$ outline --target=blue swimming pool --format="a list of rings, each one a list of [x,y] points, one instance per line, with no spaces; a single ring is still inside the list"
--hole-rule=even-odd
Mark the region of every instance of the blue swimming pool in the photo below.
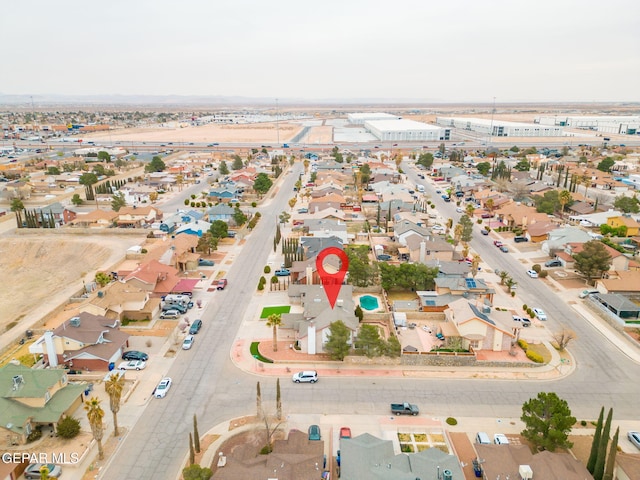
[[[379,308],[379,303],[378,298],[370,295],[363,295],[360,299],[360,304],[362,308],[368,311],[370,311],[375,310]]]

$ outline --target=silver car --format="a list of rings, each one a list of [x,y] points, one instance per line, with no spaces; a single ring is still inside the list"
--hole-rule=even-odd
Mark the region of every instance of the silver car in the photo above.
[[[629,431],[627,435],[627,436],[629,440],[636,448],[640,449],[640,432],[633,431]]]

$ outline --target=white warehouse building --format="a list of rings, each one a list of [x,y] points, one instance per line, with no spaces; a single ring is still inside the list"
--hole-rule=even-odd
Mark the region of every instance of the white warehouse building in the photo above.
[[[555,125],[547,125],[533,124],[476,118],[454,117],[436,117],[436,124],[440,126],[449,127],[476,132],[482,134],[494,137],[546,137],[563,136],[563,128]]]
[[[450,136],[450,129],[448,129],[411,120],[399,119],[401,120],[373,120],[365,122],[364,127],[372,134],[382,141],[438,141],[449,140]]]
[[[364,113],[354,113],[348,114],[348,123],[355,125],[364,125],[366,121],[383,120],[399,120],[403,117],[400,117],[386,113],[380,112],[366,112]]]
[[[622,134],[633,135],[640,134],[640,116],[568,116],[558,115],[556,116],[542,116],[536,117],[535,122],[544,125],[550,125],[595,131],[612,134]]]

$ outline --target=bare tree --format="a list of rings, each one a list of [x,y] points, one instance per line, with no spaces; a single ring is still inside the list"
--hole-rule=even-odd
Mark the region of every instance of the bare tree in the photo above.
[[[561,331],[554,334],[553,337],[557,344],[559,351],[564,351],[566,347],[570,342],[572,340],[576,338],[575,332],[564,328]]]

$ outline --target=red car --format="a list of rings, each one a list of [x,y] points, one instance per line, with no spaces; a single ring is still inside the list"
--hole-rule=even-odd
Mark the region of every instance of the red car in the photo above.
[[[217,284],[217,290],[224,290],[227,285],[227,279],[220,279]]]
[[[502,246],[504,244],[501,241],[497,240],[496,240],[492,243],[494,243],[494,246],[498,247],[498,248]]]
[[[351,429],[348,427],[341,427],[340,430],[340,438],[352,438],[352,436]]]

